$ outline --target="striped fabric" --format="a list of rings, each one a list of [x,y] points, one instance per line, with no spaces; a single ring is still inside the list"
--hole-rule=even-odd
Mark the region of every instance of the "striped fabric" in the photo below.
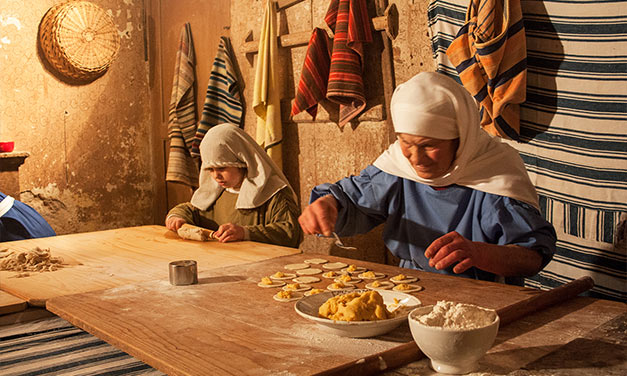
[[[521,106],[520,143],[509,142],[519,150],[540,197],[541,211],[554,226],[558,234],[557,252],[552,262],[536,276],[525,281],[528,287],[551,288],[588,274],[595,280],[596,286],[586,295],[624,301],[627,297],[627,245],[625,241],[625,220],[627,216],[627,67],[627,20],[624,1],[561,0],[529,1],[521,2],[527,40],[527,99]],[[446,54],[448,46],[464,23],[467,0],[432,0],[429,7],[429,19],[434,56],[440,71],[460,80]]]
[[[170,146],[166,177],[166,181],[178,182],[196,188],[198,184],[198,165],[191,155],[192,144],[196,133],[196,111],[194,85],[195,81],[194,67],[195,61],[194,50],[192,42],[190,24],[186,23],[182,29],[179,47],[177,52],[169,112],[168,133],[170,141]]]
[[[146,364],[82,330],[57,317],[53,317],[28,323],[18,324],[0,327],[0,374],[5,376],[46,375],[137,375],[155,376],[164,374]]]
[[[253,101],[253,108],[257,116],[256,135],[256,140],[264,149],[275,163],[282,169],[282,126],[280,104],[280,89],[278,81],[279,74],[278,59],[278,47],[277,43],[278,33],[276,22],[276,3],[271,0],[266,0],[264,15],[260,37],[254,86]]]
[[[525,101],[527,77],[526,64],[526,48],[525,33],[520,5],[520,0],[471,0],[466,15],[465,23],[460,29],[455,39],[450,45],[446,52],[450,60],[455,66],[462,83],[479,103],[481,114],[481,125],[488,133],[505,138],[519,140],[520,115],[519,104]]]
[[[339,125],[342,127],[358,115],[366,107],[363,79],[363,44],[371,42],[372,38],[370,27],[370,21],[365,0],[332,0],[325,16],[325,22],[334,33],[332,47],[327,35],[322,29],[316,28],[311,38],[291,114],[293,116],[306,109],[314,118],[317,111],[317,104],[325,95],[327,99],[340,105],[339,118]],[[324,56],[327,51],[331,51],[330,55]]]
[[[242,120],[243,106],[241,101],[240,86],[237,77],[235,65],[235,58],[230,41],[227,37],[221,37],[220,42],[209,79],[204,106],[199,124],[192,144],[191,155],[194,157],[200,157],[199,146],[206,132],[212,127],[219,124],[228,123],[242,126]]]

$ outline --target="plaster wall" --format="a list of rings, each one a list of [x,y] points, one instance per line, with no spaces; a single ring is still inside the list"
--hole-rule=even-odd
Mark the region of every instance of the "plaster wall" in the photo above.
[[[14,140],[17,150],[31,153],[20,169],[20,200],[32,206],[42,214],[58,234],[91,231],[153,223],[154,181],[152,170],[151,119],[147,57],[144,49],[143,0],[92,0],[112,16],[121,38],[121,47],[117,59],[103,76],[88,84],[74,85],[66,83],[47,70],[37,51],[37,34],[40,21],[49,8],[59,2],[51,0],[3,0],[0,4],[0,118],[0,140]]]
[[[391,82],[384,82],[382,60],[385,53],[380,32],[373,32],[374,42],[366,48],[365,65],[365,79],[367,107],[358,120],[341,128],[337,124],[337,111],[333,105],[323,103],[315,120],[305,113],[298,114],[292,120],[289,116],[307,49],[306,45],[279,49],[281,72],[283,135],[283,162],[286,175],[299,195],[302,208],[306,207],[312,187],[325,182],[333,182],[352,174],[357,174],[387,148],[392,140],[389,123],[386,119],[386,105],[383,87]],[[394,81],[403,82],[421,71],[435,71],[427,30],[427,0],[397,0],[396,4],[399,11],[399,36],[392,42]],[[242,45],[250,30],[258,41],[265,0],[231,0],[231,37],[245,83],[244,96],[248,104],[252,102],[256,55],[242,52]],[[381,236],[381,227],[369,233],[347,239],[346,243],[357,247],[359,251],[344,251],[332,246],[332,241],[308,235],[300,248],[306,252],[326,253],[379,262],[394,262],[386,251]],[[306,0],[278,12],[279,35],[310,31],[323,21],[328,5],[328,0]],[[257,119],[252,111],[246,111],[245,130],[254,136]],[[374,1],[368,1],[370,15],[375,16]]]

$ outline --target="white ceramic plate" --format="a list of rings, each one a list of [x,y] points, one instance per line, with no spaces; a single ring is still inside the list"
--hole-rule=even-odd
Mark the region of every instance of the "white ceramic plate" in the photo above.
[[[395,298],[406,307],[400,315],[391,319],[372,321],[336,321],[318,317],[318,308],[331,297],[348,293],[371,291],[366,289],[359,289],[357,290],[331,291],[304,297],[295,303],[295,310],[301,316],[316,323],[324,330],[339,336],[357,338],[371,337],[387,333],[394,329],[407,320],[407,316],[410,310],[422,304],[420,300],[414,296],[401,292],[382,290],[378,290],[379,294],[383,297],[384,303],[389,307],[394,304]]]

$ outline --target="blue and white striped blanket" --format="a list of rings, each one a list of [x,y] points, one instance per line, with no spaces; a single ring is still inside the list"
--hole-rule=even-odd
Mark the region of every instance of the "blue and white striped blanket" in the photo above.
[[[595,280],[596,286],[589,292],[590,296],[620,300],[626,300],[627,278],[627,246],[623,219],[627,219],[627,14],[625,1],[561,0],[521,1],[526,34],[528,79],[526,102],[521,105],[521,143],[509,143],[519,150],[539,194],[542,212],[555,227],[558,235],[557,252],[552,262],[536,276],[525,281],[529,287],[551,288],[588,274]],[[446,51],[464,22],[469,0],[431,0],[428,11],[433,51],[438,70],[459,80],[455,69],[446,56]]]
[[[4,376],[47,375],[144,375],[155,376],[164,374],[146,364],[82,330],[57,316],[28,323],[9,325],[0,328],[0,374]]]

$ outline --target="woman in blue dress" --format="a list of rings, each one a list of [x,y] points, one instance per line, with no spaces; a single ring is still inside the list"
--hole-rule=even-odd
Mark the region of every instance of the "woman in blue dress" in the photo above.
[[[0,192],[0,242],[19,240],[34,238],[47,237],[57,235],[46,221],[36,210],[25,204],[15,199]]]
[[[383,236],[386,247],[399,258],[401,267],[458,275],[485,280],[506,280],[510,283],[521,284],[523,277],[535,275],[550,261],[555,251],[556,236],[553,226],[540,215],[537,196],[518,151],[483,131],[475,102],[465,89],[450,78],[440,74],[424,72],[419,74],[396,88],[391,101],[391,112],[397,139],[373,164],[367,167],[357,176],[347,177],[335,183],[316,186],[311,193],[310,203],[298,220],[305,233],[331,235],[332,230],[344,236],[367,232],[379,224],[385,224]]]

